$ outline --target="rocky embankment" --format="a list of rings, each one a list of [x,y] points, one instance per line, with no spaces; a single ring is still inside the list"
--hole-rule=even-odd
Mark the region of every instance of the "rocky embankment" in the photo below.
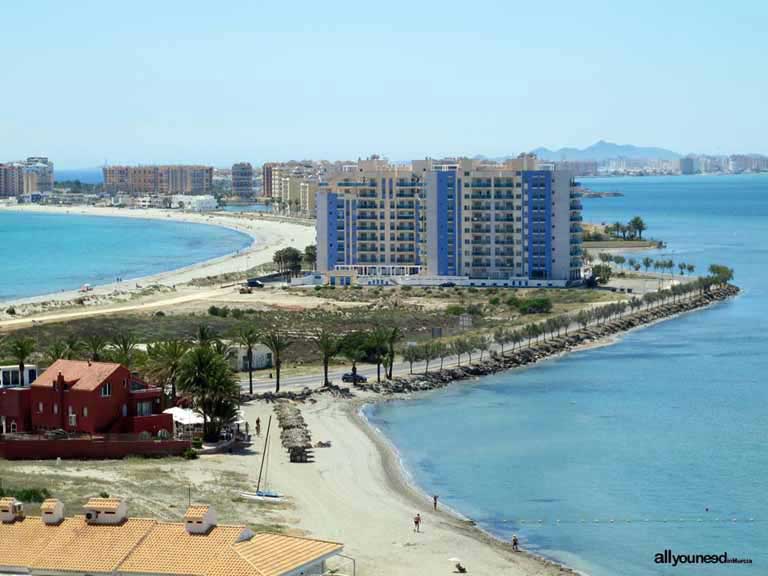
[[[646,309],[582,329],[549,338],[545,341],[539,341],[531,346],[511,351],[505,351],[504,356],[497,352],[483,362],[454,367],[423,374],[416,374],[405,377],[396,377],[389,381],[364,385],[365,389],[384,394],[400,394],[431,390],[444,387],[452,382],[491,374],[532,364],[547,358],[566,353],[573,349],[594,344],[624,332],[690,311],[706,307],[716,302],[725,300],[738,294],[740,288],[729,285],[723,288],[713,289],[707,293]]]

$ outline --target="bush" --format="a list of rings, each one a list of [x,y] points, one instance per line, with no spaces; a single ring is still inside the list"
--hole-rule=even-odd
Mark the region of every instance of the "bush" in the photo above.
[[[465,313],[466,309],[462,306],[457,304],[452,304],[446,307],[446,313],[450,315],[459,316]]]
[[[411,291],[412,287],[407,285],[401,287],[401,291]]]
[[[552,308],[552,303],[550,299],[545,297],[538,298],[529,298],[521,301],[518,305],[518,309],[522,314],[545,313],[550,312]]]
[[[353,285],[352,288],[356,290],[362,290],[363,288],[363,286],[361,285]]]
[[[476,316],[482,315],[483,310],[481,305],[477,304],[472,304],[467,307],[467,313],[471,315]]]
[[[317,291],[321,291],[323,288],[324,287],[320,285],[316,285],[315,287],[314,285],[314,290]]]
[[[202,449],[203,445],[203,441],[202,438],[194,438],[192,441],[192,447],[196,449]]]
[[[104,491],[103,491],[99,493],[99,497],[101,498],[105,498],[105,499],[110,497],[110,495],[108,492]]]
[[[496,296],[492,297],[489,302],[492,306],[498,306],[500,303],[500,298]]]
[[[6,309],[6,313],[9,315],[15,315],[16,313],[15,307],[11,306]]]
[[[182,455],[184,459],[189,460],[194,460],[198,458],[198,454],[195,450],[191,448],[187,448],[183,453]]]
[[[157,317],[163,317],[167,315],[161,310],[160,310],[156,312],[155,312],[154,316]]]
[[[520,299],[516,296],[515,295],[511,295],[506,301],[507,305],[513,308],[517,308],[518,307],[520,303]]]
[[[51,497],[51,494],[47,488],[32,488],[14,489],[4,488],[0,486],[0,497],[13,497],[23,502],[41,503],[46,499]]]
[[[220,307],[213,305],[211,305],[208,310],[208,315],[215,316],[225,318],[229,315],[229,308],[225,306],[224,307]]]

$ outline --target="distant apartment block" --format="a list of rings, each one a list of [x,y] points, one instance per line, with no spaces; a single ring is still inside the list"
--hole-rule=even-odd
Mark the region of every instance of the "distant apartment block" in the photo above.
[[[52,192],[54,185],[54,164],[45,157],[30,157],[25,160],[5,163],[0,163],[0,196],[20,196],[24,194],[45,193]]]
[[[213,168],[208,166],[192,165],[162,165],[158,166],[104,166],[103,171],[105,189],[112,194],[120,192],[139,195],[171,195],[176,194],[203,195],[212,193]]]
[[[331,282],[345,284],[369,278],[384,282],[383,277],[458,278],[516,286],[563,285],[580,281],[582,262],[581,196],[570,172],[542,168],[533,156],[523,157],[500,164],[461,159],[415,161],[409,166],[395,166],[379,159],[360,161],[354,171],[330,175],[319,187],[317,197],[318,270],[327,274]]]
[[[684,157],[679,160],[680,169],[680,173],[684,175],[689,175],[694,174],[698,172],[698,162],[696,158],[690,157]]]
[[[251,198],[254,194],[254,177],[253,168],[250,163],[245,162],[234,164],[231,169],[232,189],[232,193],[243,198]]]

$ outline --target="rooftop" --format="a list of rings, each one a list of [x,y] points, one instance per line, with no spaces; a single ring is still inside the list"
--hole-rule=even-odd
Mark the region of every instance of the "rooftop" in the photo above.
[[[39,517],[26,517],[0,525],[0,572],[23,569],[31,571],[53,572],[147,574],[189,576],[279,576],[291,573],[308,564],[323,560],[341,551],[343,546],[339,543],[268,533],[255,533],[243,525],[215,525],[203,534],[190,533],[183,522],[167,522],[143,518],[128,518],[117,524],[98,524],[87,522],[84,516],[64,518],[59,524],[47,524]],[[120,507],[120,499],[90,499],[85,507]],[[213,510],[203,504],[188,508],[185,518],[201,517]],[[42,505],[55,506],[58,502],[53,500]]]
[[[120,364],[113,363],[80,361],[59,359],[55,362],[32,383],[32,387],[41,387],[52,388],[60,373],[64,380],[74,390],[94,391],[116,371],[121,368]]]

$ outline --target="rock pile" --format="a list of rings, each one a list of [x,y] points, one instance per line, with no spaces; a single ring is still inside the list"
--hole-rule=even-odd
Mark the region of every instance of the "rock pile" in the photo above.
[[[294,403],[284,400],[275,403],[274,411],[275,411],[281,431],[281,441],[283,445],[289,453],[291,462],[306,462],[311,461],[312,455],[312,446],[311,435],[307,425],[299,409]]]

